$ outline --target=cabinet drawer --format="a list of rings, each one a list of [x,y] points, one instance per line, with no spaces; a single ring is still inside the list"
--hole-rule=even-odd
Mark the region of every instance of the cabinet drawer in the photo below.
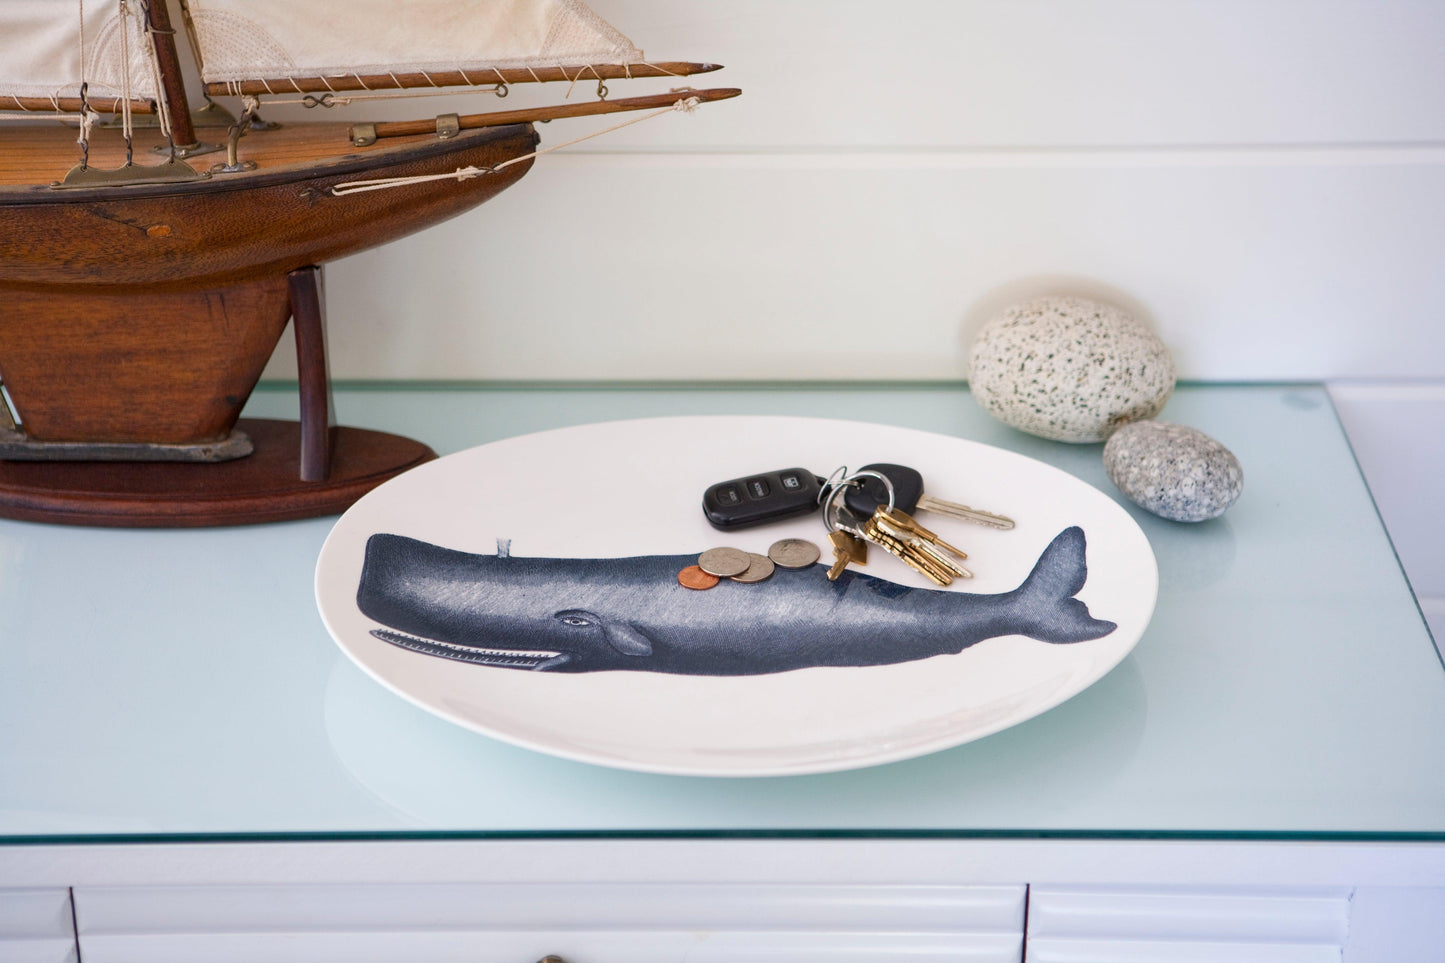
[[[0,963],[75,963],[77,957],[69,891],[63,888],[45,889],[0,889]]]
[[[1018,963],[1022,954],[1025,888],[939,885],[563,884],[345,885],[82,888],[75,892],[80,941],[86,963],[167,963],[171,961],[330,961],[528,963],[553,953],[572,963],[721,963],[768,960],[807,963],[853,959],[884,963],[933,957],[989,963]]]
[[[1350,893],[1348,889],[1154,888],[1080,887],[1034,887],[1030,893],[1027,958],[1032,963],[1301,963],[1339,963],[1348,934]]]

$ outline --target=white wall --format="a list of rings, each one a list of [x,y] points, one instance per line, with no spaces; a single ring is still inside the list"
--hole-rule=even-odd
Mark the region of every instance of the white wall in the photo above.
[[[1398,555],[1439,648],[1445,658],[1445,519],[1440,510],[1440,493],[1445,472],[1445,383],[1344,382],[1331,385],[1331,396]]]
[[[728,68],[692,82],[743,87],[742,98],[654,121],[542,159],[522,182],[481,209],[419,235],[336,263],[328,269],[334,373],[340,378],[962,378],[971,331],[1008,302],[1046,291],[1092,292],[1129,306],[1157,324],[1187,379],[1445,377],[1445,4],[1435,0],[835,0],[596,0],[592,5],[656,58],[715,60]],[[495,109],[492,97],[431,99],[351,111],[373,117]],[[604,124],[588,121],[539,127],[549,144]],[[670,87],[661,81],[613,86],[612,97]],[[286,377],[293,369],[284,349],[267,376]],[[507,108],[537,95],[514,87]]]

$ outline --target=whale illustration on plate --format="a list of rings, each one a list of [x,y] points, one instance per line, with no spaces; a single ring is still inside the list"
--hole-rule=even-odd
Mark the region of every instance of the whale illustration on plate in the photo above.
[[[677,573],[697,556],[663,555],[597,559],[470,554],[400,535],[379,533],[369,537],[356,600],[361,612],[382,626],[371,631],[376,638],[425,654],[487,666],[553,672],[627,670],[715,676],[759,675],[817,666],[876,666],[956,653],[985,639],[1016,635],[1061,645],[1099,639],[1117,628],[1113,622],[1096,619],[1076,596],[1087,580],[1084,530],[1072,526],[1053,538],[1019,588],[1000,594],[977,594],[910,587],[848,569],[836,582],[825,579],[822,566],[779,571],[768,582],[750,585],[727,581],[702,593],[678,585]]]

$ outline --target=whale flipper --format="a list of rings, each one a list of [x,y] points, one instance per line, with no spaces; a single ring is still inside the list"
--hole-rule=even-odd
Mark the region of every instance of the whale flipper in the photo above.
[[[1028,577],[1011,595],[1018,623],[1014,631],[1037,640],[1052,643],[1072,643],[1097,639],[1117,629],[1116,623],[1095,619],[1091,616],[1085,603],[1073,597],[1084,585],[1087,575],[1085,556],[1085,534],[1079,526],[1073,526],[1061,532],[1045,549]]]

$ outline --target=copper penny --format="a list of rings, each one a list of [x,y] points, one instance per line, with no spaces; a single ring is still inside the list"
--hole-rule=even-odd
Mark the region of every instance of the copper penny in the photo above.
[[[775,567],[773,561],[766,556],[754,553],[748,553],[750,563],[748,568],[742,573],[730,577],[735,581],[743,583],[754,583],[763,581],[771,577],[774,573]]]
[[[697,590],[705,590],[715,587],[720,581],[719,577],[703,571],[700,567],[695,565],[686,567],[679,572],[677,578],[679,583],[686,588]]]

